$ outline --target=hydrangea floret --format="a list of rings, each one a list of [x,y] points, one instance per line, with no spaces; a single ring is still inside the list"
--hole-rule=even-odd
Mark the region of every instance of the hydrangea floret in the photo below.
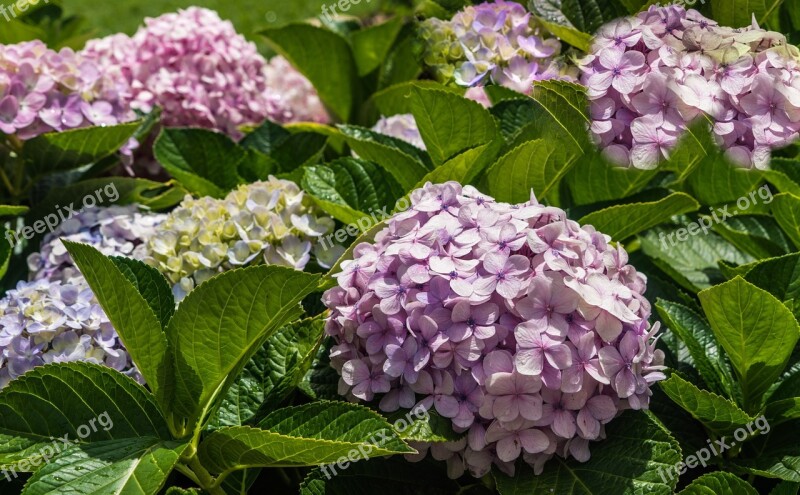
[[[322,300],[331,311],[325,330],[334,340],[330,362],[340,375],[339,392],[351,400],[378,401],[381,411],[424,406],[451,420],[454,431],[466,434],[462,441],[430,447],[435,458],[448,461],[454,478],[468,470],[477,478],[487,473],[493,463],[510,474],[520,456],[540,473],[544,462],[555,455],[586,461],[590,456],[588,442],[604,438],[604,426],[624,409],[647,409],[653,383],[662,379],[663,353],[654,347],[659,326],[647,324],[652,308],[644,296],[647,279],[628,263],[627,252],[597,230],[568,220],[564,211],[532,201],[515,206],[498,202],[472,187],[453,183],[429,184],[411,193],[411,208],[392,217],[371,243],[360,243],[336,276],[338,286],[327,291]],[[429,446],[418,445],[423,454]]]
[[[36,366],[51,363],[85,361],[106,365],[142,382],[142,378],[134,366],[119,337],[86,281],[74,265],[61,240],[65,239],[92,245],[107,255],[135,257],[140,256],[144,238],[152,235],[163,216],[140,213],[136,206],[93,208],[77,214],[63,222],[51,233],[44,237],[40,251],[31,255],[27,261],[31,270],[31,282],[21,282],[0,301],[0,389]]]
[[[581,81],[586,85],[590,102],[591,134],[607,156],[616,164],[650,170],[665,160],[690,122],[705,114],[712,120],[715,139],[734,163],[747,168],[767,169],[772,149],[788,145],[797,138],[800,130],[800,52],[787,44],[784,35],[760,29],[756,24],[740,29],[724,27],[695,11],[675,5],[664,7],[653,6],[636,16],[615,21],[601,28],[594,40],[590,54],[580,62],[582,73]]]
[[[294,182],[269,177],[269,180],[241,186],[222,199],[207,197],[197,199],[187,196],[178,208],[171,212],[155,234],[148,241],[145,262],[158,269],[173,283],[175,296],[180,300],[197,285],[223,271],[258,263],[276,264],[303,270],[314,255],[319,266],[330,267],[342,252],[340,248],[322,245],[319,240],[334,229],[334,220],[320,213]]]
[[[269,63],[260,55],[255,45],[236,32],[232,24],[222,20],[216,12],[202,8],[190,8],[148,19],[132,38],[121,34],[88,42],[83,54],[102,66],[104,70],[126,81],[127,93],[131,108],[148,113],[155,107],[163,109],[162,122],[168,126],[193,126],[216,129],[238,139],[242,137],[241,126],[259,124],[268,118],[281,122],[303,119],[325,122],[327,117],[311,84],[284,60],[276,59]]]
[[[466,7],[449,20],[430,18],[420,24],[420,37],[424,42],[423,61],[442,82],[468,87],[481,86],[492,83],[504,86],[526,94],[531,92],[534,81],[558,78],[570,78],[564,65],[558,59],[562,46],[557,39],[546,36],[533,22],[531,14],[519,3],[500,0]]]
[[[0,45],[0,132],[26,140],[47,132],[65,130],[96,125],[111,125],[135,119],[135,115],[128,107],[113,75],[107,74],[100,65],[68,48],[64,48],[57,52],[49,48],[41,41],[35,40],[9,45]]]

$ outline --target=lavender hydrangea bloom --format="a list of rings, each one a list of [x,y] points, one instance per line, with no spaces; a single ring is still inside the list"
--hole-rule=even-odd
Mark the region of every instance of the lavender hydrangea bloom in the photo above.
[[[423,56],[425,64],[432,68],[437,78],[445,82],[454,82],[459,85],[469,87],[483,86],[489,83],[502,85],[523,93],[531,93],[533,81],[558,78],[572,78],[563,65],[556,60],[562,46],[556,38],[544,38],[540,30],[532,25],[531,15],[519,3],[498,0],[464,8],[448,21],[432,18],[424,21],[420,28],[420,34],[425,43]]]
[[[144,238],[153,234],[164,216],[139,213],[137,206],[115,207],[94,208],[81,212],[65,221],[43,239],[40,251],[29,256],[28,262],[31,273],[31,282],[21,282],[0,301],[0,388],[36,366],[55,362],[86,361],[109,366],[142,382],[142,378],[134,366],[116,332],[91,290],[88,283],[74,265],[61,240],[61,238],[92,245],[107,255],[141,257]]]
[[[772,149],[791,144],[800,134],[800,94],[799,71],[800,51],[789,45],[783,35],[762,30],[756,25],[741,29],[723,27],[694,10],[675,5],[666,7],[654,6],[636,16],[615,21],[601,28],[594,40],[591,52],[580,64],[582,76],[590,100],[591,132],[596,142],[614,163],[650,170],[666,159],[691,121],[704,114],[714,120],[713,131],[716,140],[733,162],[747,168],[767,169]]]
[[[197,199],[187,196],[180,206],[171,212],[154,235],[147,240],[145,262],[158,269],[173,283],[175,296],[180,300],[197,285],[223,271],[257,263],[277,264],[302,270],[314,254],[320,266],[331,266],[343,251],[340,247],[320,243],[321,238],[333,231],[334,223],[331,218],[321,215],[294,182],[269,177],[269,180],[241,186],[222,199],[207,197]]]
[[[60,239],[92,245],[107,256],[122,256],[143,259],[145,254],[145,241],[155,234],[159,225],[165,220],[166,215],[141,212],[136,205],[91,208],[67,219],[54,230],[43,238],[40,251],[32,254],[27,258],[30,271],[30,280],[44,280],[71,283],[82,277]]]
[[[48,48],[43,42],[36,40],[12,45],[0,45],[0,132],[26,140],[47,132],[64,130],[95,125],[111,125],[135,119],[135,115],[127,106],[115,76],[104,72],[101,66],[90,59],[65,48],[57,52]]]
[[[259,54],[255,45],[236,32],[232,24],[221,19],[216,12],[207,9],[192,7],[185,10],[148,19],[133,37],[118,35],[88,42],[82,54],[98,63],[108,73],[123,77],[126,96],[133,108],[147,113],[157,106],[163,109],[162,122],[168,126],[192,126],[216,129],[238,139],[243,136],[238,127],[248,124],[258,124],[268,118],[280,122],[307,120],[322,122],[329,120],[311,84],[283,59],[276,57],[270,64]]]
[[[339,285],[327,291],[322,300],[331,311],[325,330],[335,340],[330,361],[341,376],[339,391],[351,400],[380,400],[379,407],[388,412],[420,405],[451,419],[454,431],[467,434],[462,441],[430,447],[435,458],[448,461],[448,472],[456,478],[466,471],[480,477],[494,465],[511,474],[520,456],[540,473],[545,461],[555,455],[586,461],[589,457],[589,442],[604,438],[604,426],[623,410],[648,408],[651,384],[663,378],[663,352],[654,349],[658,324],[648,325],[651,307],[644,297],[646,278],[629,265],[626,251],[611,245],[609,237],[567,219],[565,211],[540,204],[535,200],[516,206],[496,202],[473,188],[452,182],[438,185],[428,184],[411,194],[411,209],[393,216],[372,243],[361,243],[336,276]]]
[[[387,117],[383,117],[373,126],[372,130],[402,140],[419,148],[425,150],[426,146],[421,136],[413,115],[409,114],[399,114]]]

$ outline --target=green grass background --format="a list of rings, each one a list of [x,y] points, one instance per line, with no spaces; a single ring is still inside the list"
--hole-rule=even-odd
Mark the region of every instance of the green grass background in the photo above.
[[[335,0],[63,0],[62,5],[67,15],[78,14],[87,18],[89,26],[100,36],[121,32],[132,34],[142,22],[145,17],[153,17],[168,12],[194,5],[205,7],[218,11],[223,18],[231,20],[239,32],[251,39],[257,40],[257,30],[273,27],[322,15],[321,6],[334,4]],[[357,5],[353,5],[347,13],[357,15],[380,9],[386,0],[363,0]]]

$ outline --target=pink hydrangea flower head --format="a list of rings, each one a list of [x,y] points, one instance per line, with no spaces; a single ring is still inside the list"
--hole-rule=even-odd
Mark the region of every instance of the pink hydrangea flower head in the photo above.
[[[534,23],[531,15],[519,3],[502,0],[467,7],[455,15],[451,20],[429,19],[421,24],[420,33],[424,43],[423,60],[441,81],[467,87],[479,87],[490,83],[502,85],[526,94],[531,92],[534,81],[559,78],[572,79],[572,75],[559,60],[561,45],[557,39],[546,37]]]
[[[110,125],[133,120],[136,116],[127,105],[123,92],[126,85],[114,75],[106,72],[94,61],[67,48],[56,51],[49,49],[42,41],[37,40],[11,45],[0,45],[0,132],[25,140],[47,132],[68,130],[82,127]]]
[[[619,165],[645,169],[655,168],[665,160],[691,122],[705,114],[714,121],[713,132],[716,140],[733,162],[747,168],[768,168],[770,150],[791,144],[800,133],[800,51],[786,43],[785,36],[763,30],[754,25],[739,29],[720,26],[696,11],[674,5],[665,7],[653,6],[635,16],[610,23],[600,29],[593,42],[590,54],[580,62],[581,82],[586,85],[590,101],[591,133],[595,141],[611,161]]]
[[[216,129],[238,139],[242,137],[241,126],[259,124],[268,118],[281,123],[303,120],[327,122],[327,116],[311,84],[282,58],[276,57],[270,64],[259,54],[255,45],[236,32],[232,24],[221,19],[216,12],[203,8],[191,7],[184,10],[148,19],[133,37],[118,35],[88,42],[83,54],[103,67],[105,73],[123,76],[126,82],[124,92],[132,108],[146,113],[159,106],[163,111],[162,124],[169,126],[190,126]]]
[[[379,407],[387,412],[419,405],[451,420],[454,431],[465,435],[463,441],[430,447],[435,458],[448,461],[449,472],[457,476],[467,471],[480,477],[494,464],[508,473],[520,456],[537,469],[554,454],[586,461],[589,457],[589,442],[604,438],[604,426],[623,409],[648,407],[651,384],[663,378],[663,354],[654,347],[658,325],[648,325],[651,308],[644,296],[646,278],[627,263],[626,251],[611,245],[609,237],[569,220],[563,210],[543,205],[534,200],[515,206],[494,201],[471,187],[453,183],[429,184],[411,193],[411,208],[390,218],[372,242],[357,245],[352,258],[342,263],[337,286],[327,291],[322,300],[331,311],[325,330],[334,340],[330,361],[340,375],[339,391],[351,400],[379,400]]]

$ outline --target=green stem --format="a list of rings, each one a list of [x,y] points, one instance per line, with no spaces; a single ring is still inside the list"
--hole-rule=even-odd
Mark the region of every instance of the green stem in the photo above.
[[[195,475],[199,486],[211,495],[227,495],[221,487],[220,485],[202,465],[196,455],[189,460],[188,466]]]

